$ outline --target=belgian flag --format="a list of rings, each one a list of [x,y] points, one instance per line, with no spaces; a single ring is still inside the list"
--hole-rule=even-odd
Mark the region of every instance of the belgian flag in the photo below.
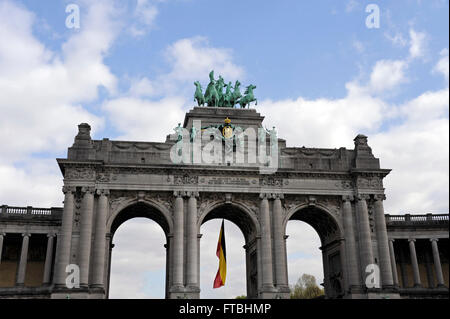
[[[216,254],[219,259],[219,268],[216,277],[214,281],[213,288],[218,288],[225,285],[226,273],[226,246],[225,241],[224,224],[224,220],[222,220],[222,223],[220,232],[219,237]]]

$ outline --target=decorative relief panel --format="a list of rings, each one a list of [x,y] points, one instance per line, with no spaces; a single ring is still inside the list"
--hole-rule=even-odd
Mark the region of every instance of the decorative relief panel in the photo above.
[[[194,185],[198,184],[198,176],[186,174],[182,175],[180,175],[174,176],[174,184],[177,185]]]
[[[68,167],[65,169],[65,173],[64,178],[67,179],[88,179],[90,180],[95,178],[95,172],[92,168],[82,167]]]
[[[279,177],[270,176],[260,177],[260,186],[267,186],[282,187],[283,185],[283,178]],[[285,184],[286,185],[288,185],[288,181],[286,179]]]
[[[144,198],[149,201],[153,201],[164,207],[171,213],[173,212],[173,194],[170,192],[156,192],[158,193],[153,192],[149,192]]]
[[[223,177],[201,176],[199,179],[199,185],[205,186],[212,185],[210,186],[224,185],[249,186],[258,186],[260,181],[256,178],[244,177]]]
[[[81,212],[82,202],[82,193],[78,192],[74,193],[74,211],[73,228],[73,232],[77,232],[79,231],[80,223]]]
[[[357,180],[357,186],[358,188],[381,189],[383,188],[382,180],[380,177],[376,176],[371,176],[373,177],[358,177]]]

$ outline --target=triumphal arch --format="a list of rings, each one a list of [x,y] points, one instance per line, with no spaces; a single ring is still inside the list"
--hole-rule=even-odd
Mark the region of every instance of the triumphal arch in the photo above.
[[[108,298],[112,244],[115,232],[122,223],[134,217],[147,217],[158,223],[164,231],[166,239],[166,298],[200,298],[200,226],[208,220],[222,218],[232,221],[241,229],[245,239],[247,298],[289,298],[286,244],[286,226],[289,220],[301,220],[312,226],[320,237],[323,262],[325,294],[327,298],[380,298],[448,296],[448,215],[398,216],[385,215],[383,204],[385,197],[383,180],[391,170],[382,168],[363,134],[354,137],[354,148],[325,149],[321,148],[287,147],[286,141],[278,137],[276,128],[267,129],[263,123],[264,117],[247,104],[256,100],[251,92],[256,86],[249,86],[244,97],[240,97],[219,79],[215,84],[214,75],[210,74],[211,82],[204,95],[198,82],[196,96],[199,106],[193,107],[164,142],[115,141],[107,139],[92,140],[88,123],[80,124],[78,133],[65,158],[57,159],[64,181],[64,207],[51,209],[17,208],[2,206],[0,217],[0,247],[5,246],[2,267],[18,267],[9,289],[0,290],[0,294],[36,296],[58,298]],[[46,249],[42,287],[27,290],[27,254],[33,239],[41,236]],[[79,286],[68,286],[68,276],[74,264],[79,270]],[[226,93],[218,96],[216,84],[226,88]],[[238,98],[242,107],[235,108]],[[13,258],[14,246],[18,252]]]
[[[70,289],[70,293],[90,297],[104,297],[107,293],[110,267],[111,243],[115,230],[125,221],[134,217],[148,217],[157,222],[165,232],[167,253],[166,295],[170,298],[199,298],[200,225],[213,218],[225,218],[235,223],[242,231],[245,238],[247,294],[251,298],[285,298],[289,296],[285,231],[287,222],[292,219],[301,220],[311,225],[320,235],[324,269],[324,285],[328,296],[350,295],[356,297],[368,296],[371,290],[365,287],[366,267],[371,264],[379,265],[382,289],[374,289],[372,293],[395,294],[383,204],[384,196],[383,179],[390,171],[381,168],[368,145],[366,136],[359,135],[354,139],[355,149],[320,149],[287,147],[284,140],[274,137],[273,130],[263,129],[263,117],[254,109],[246,109],[211,107],[195,107],[185,115],[184,122],[162,143],[91,140],[89,124],[81,124],[73,145],[69,148],[67,158],[58,160],[64,179],[64,205],[60,237],[56,252],[54,297],[67,296],[66,267],[70,263],[80,267],[80,289]],[[227,155],[226,134],[231,140],[236,128],[241,128],[244,142],[231,141],[228,149],[234,157]],[[251,150],[266,152],[266,161],[249,161]],[[197,137],[200,141],[201,158],[199,163],[194,163],[194,141]],[[244,163],[236,163],[236,154],[239,142],[244,144]],[[250,127],[256,132],[257,147],[250,145],[251,137],[243,135]],[[215,141],[223,147],[204,150]],[[218,161],[204,163],[205,154]],[[194,122],[200,124],[195,131]]]

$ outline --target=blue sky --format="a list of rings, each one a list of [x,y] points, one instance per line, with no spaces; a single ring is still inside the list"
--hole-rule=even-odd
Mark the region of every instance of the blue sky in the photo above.
[[[384,168],[393,169],[384,182],[387,196],[384,209],[390,214],[448,212],[449,200],[449,100],[448,95],[449,75],[449,2],[443,0],[361,1],[286,1],[136,0],[22,1],[0,0],[0,145],[0,205],[62,206],[62,178],[54,158],[64,157],[76,134],[78,123],[91,123],[93,137],[130,140],[163,141],[193,105],[194,81],[199,80],[205,87],[211,68],[228,81],[240,80],[245,85],[256,84],[257,111],[265,116],[265,127],[276,126],[280,137],[286,139],[289,146],[328,147],[353,147],[353,138],[360,133],[368,135],[370,145]],[[288,228],[291,234],[290,265],[302,263],[304,271],[321,276],[317,233],[305,231],[297,222]],[[74,3],[80,7],[80,29],[66,28],[66,5]],[[375,2],[380,8],[380,28],[366,28],[366,6]],[[152,282],[163,266],[145,264],[135,271]],[[229,296],[246,292],[238,285],[225,293],[207,292],[207,296]],[[242,236],[231,227],[230,235],[238,244]],[[131,239],[122,254],[132,248],[133,232],[122,235]],[[207,263],[213,273],[217,262],[213,256]],[[220,225],[211,220],[206,226],[214,231]],[[133,292],[137,296],[147,296],[143,286],[143,291]]]
[[[233,59],[237,64],[245,66],[245,81],[258,84],[258,97],[274,99],[294,98],[300,95],[308,98],[329,97],[343,97],[346,92],[343,84],[357,76],[368,76],[359,68],[369,68],[377,59],[402,56],[407,48],[392,44],[386,35],[394,36],[398,33],[408,34],[410,27],[430,34],[428,46],[430,53],[440,51],[448,42],[448,3],[444,1],[378,1],[381,10],[380,29],[369,29],[365,27],[366,12],[364,2],[332,1],[285,1],[273,2],[249,1],[241,2],[177,0],[173,1],[154,1],[158,12],[147,35],[136,38],[122,32],[108,51],[105,61],[113,73],[120,76],[142,76],[153,77],[157,74],[167,72],[169,67],[164,57],[164,50],[172,43],[180,39],[202,36],[207,38],[211,46],[233,50]],[[53,50],[58,50],[63,42],[76,30],[65,28],[65,5],[76,1],[57,2],[49,1],[22,1],[30,9],[44,22],[46,27],[35,25],[36,36]],[[412,68],[412,74],[417,74],[421,81],[414,80],[410,87],[403,89],[396,97],[398,101],[413,96],[418,87],[427,89],[436,86],[440,80],[428,73],[426,65],[433,62],[431,55],[429,60]],[[126,16],[125,20],[133,20],[134,1],[126,1],[119,6]],[[365,47],[361,53],[355,46],[356,41]],[[83,20],[84,7],[81,3],[81,25]]]

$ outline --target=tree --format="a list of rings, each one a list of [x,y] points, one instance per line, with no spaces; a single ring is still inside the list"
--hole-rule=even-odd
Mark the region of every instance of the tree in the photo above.
[[[239,295],[241,296],[238,296],[234,299],[246,299],[246,295]]]
[[[307,274],[303,274],[298,280],[296,284],[291,288],[291,299],[312,299],[324,295],[324,290],[317,285],[315,277],[312,275]]]

